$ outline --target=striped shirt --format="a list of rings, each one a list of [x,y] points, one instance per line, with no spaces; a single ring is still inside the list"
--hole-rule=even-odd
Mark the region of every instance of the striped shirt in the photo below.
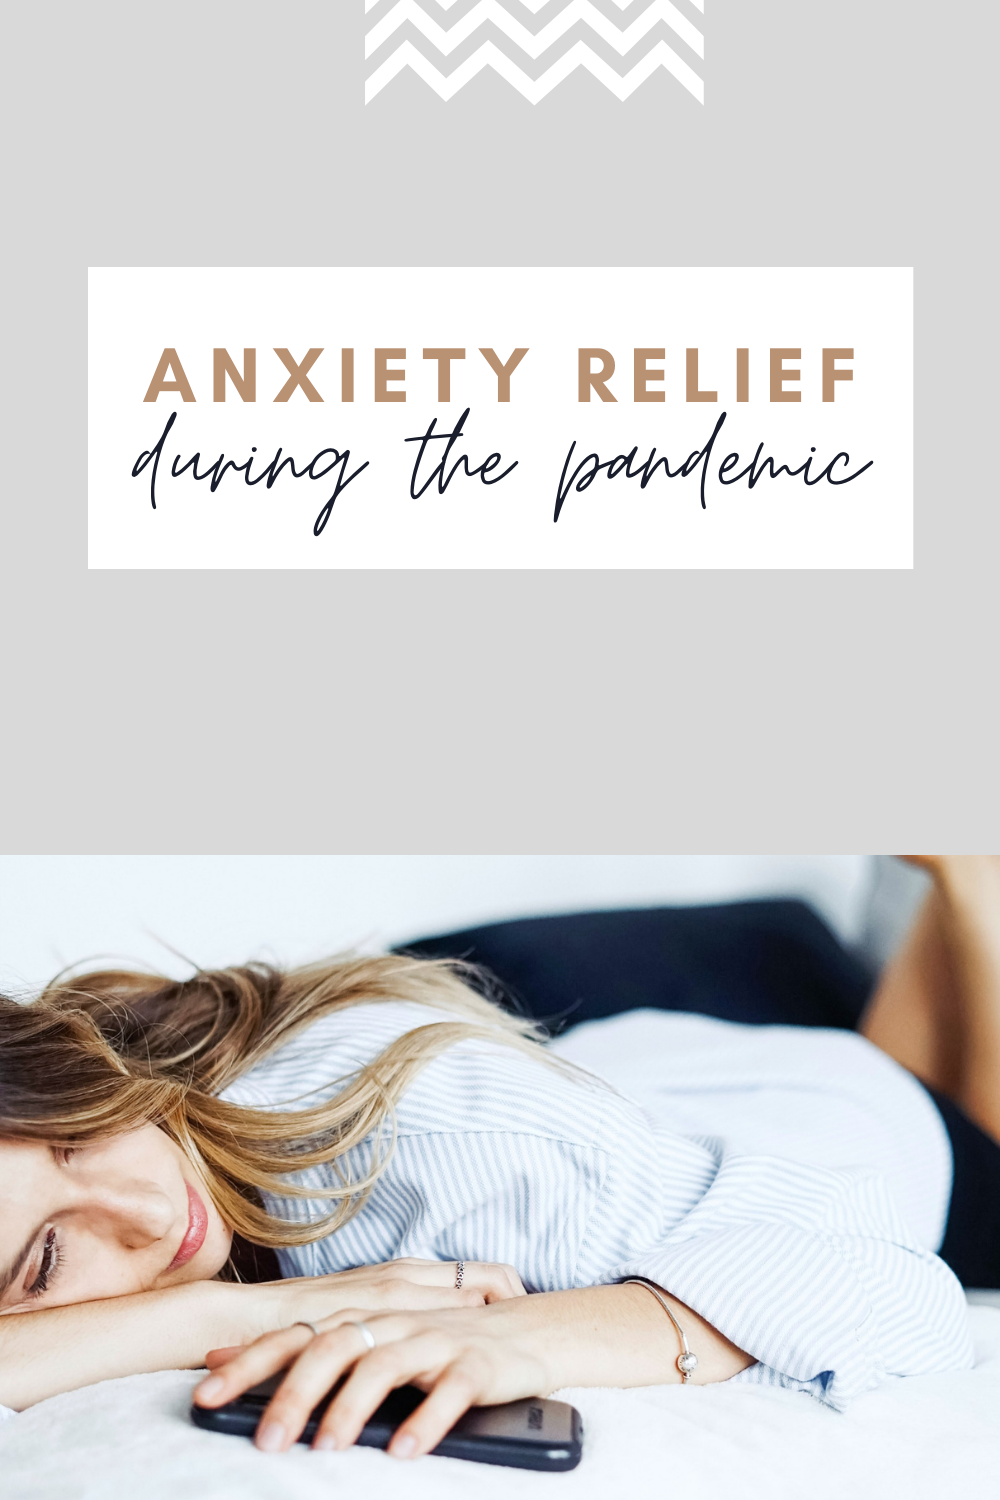
[[[933,1102],[915,1079],[859,1035],[811,1028],[751,1027],[670,1012],[639,1011],[578,1027],[550,1047],[614,1085],[553,1067],[503,1043],[476,1039],[456,1043],[419,1072],[396,1107],[393,1155],[363,1206],[343,1227],[308,1245],[278,1251],[283,1275],[319,1275],[403,1256],[512,1263],[528,1290],[561,1290],[646,1276],[696,1311],[757,1362],[734,1379],[806,1391],[838,1409],[891,1376],[967,1369],[974,1362],[965,1302],[958,1280],[933,1251],[941,1241],[951,1181],[951,1147]],[[262,1109],[300,1108],[336,1093],[348,1076],[408,1029],[457,1017],[409,1002],[356,1006],[316,1021],[228,1088],[223,1098]],[[302,1222],[329,1212],[329,1200],[264,1196],[270,1213]],[[340,1160],[351,1180],[364,1176],[377,1143],[371,1137]],[[334,1186],[340,1180],[328,1164],[293,1176],[301,1186]]]

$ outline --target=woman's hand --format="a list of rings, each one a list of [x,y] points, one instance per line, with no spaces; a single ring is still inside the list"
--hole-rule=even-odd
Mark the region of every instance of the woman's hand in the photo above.
[[[513,1266],[465,1261],[462,1288],[456,1289],[457,1262],[402,1258],[389,1262],[316,1277],[295,1278],[245,1287],[257,1314],[244,1342],[302,1320],[317,1322],[348,1309],[374,1311],[472,1308],[524,1296],[524,1288]]]
[[[525,1289],[517,1272],[512,1266],[498,1263],[463,1262],[462,1289],[456,1288],[458,1262],[406,1257],[387,1262],[316,1277],[293,1278],[269,1284],[287,1289],[294,1300],[296,1295],[336,1298],[338,1308],[347,1305],[380,1310],[440,1307],[476,1306],[525,1295]],[[324,1311],[333,1313],[337,1308],[328,1306]]]
[[[238,1351],[214,1350],[208,1357],[214,1372],[194,1390],[196,1403],[218,1408],[280,1370],[291,1367],[259,1422],[256,1444],[267,1451],[282,1451],[299,1438],[314,1406],[346,1376],[323,1417],[313,1446],[340,1449],[355,1442],[366,1422],[393,1388],[410,1383],[429,1394],[394,1434],[389,1450],[396,1457],[415,1457],[434,1448],[469,1407],[543,1395],[565,1385],[641,1386],[680,1381],[677,1334],[655,1298],[643,1287],[625,1283],[513,1298],[478,1308],[376,1313],[358,1307],[318,1321],[319,1336],[302,1327],[283,1328]],[[698,1356],[696,1384],[725,1380],[754,1362],[697,1314],[665,1293]],[[357,1324],[363,1323],[376,1343],[371,1350]]]
[[[351,1447],[375,1410],[393,1389],[409,1383],[431,1394],[395,1433],[388,1451],[398,1458],[416,1457],[434,1448],[470,1406],[497,1403],[540,1394],[553,1387],[540,1353],[511,1329],[476,1309],[375,1314],[359,1307],[319,1321],[317,1337],[304,1327],[289,1327],[264,1336],[243,1350],[211,1350],[206,1360],[213,1373],[194,1390],[199,1405],[218,1407],[291,1363],[289,1373],[263,1415],[255,1439],[263,1451],[283,1451],[298,1439],[314,1407],[348,1371],[352,1371],[325,1412],[312,1446],[320,1450]],[[358,1323],[368,1329],[376,1344],[370,1351]]]

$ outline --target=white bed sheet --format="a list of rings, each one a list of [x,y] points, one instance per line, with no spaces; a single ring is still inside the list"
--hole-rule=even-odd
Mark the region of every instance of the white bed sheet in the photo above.
[[[120,1496],[140,1500],[327,1500],[337,1494],[359,1500],[467,1500],[471,1483],[477,1500],[532,1500],[536,1496],[560,1496],[570,1500],[642,1500],[675,1496],[710,1500],[842,1500],[855,1494],[923,1500],[956,1493],[967,1500],[1000,1495],[1000,1307],[980,1305],[969,1308],[978,1351],[975,1369],[965,1374],[895,1380],[839,1414],[798,1393],[741,1386],[566,1391],[560,1394],[580,1408],[585,1422],[585,1456],[577,1471],[562,1475],[493,1468],[433,1457],[405,1465],[371,1449],[319,1455],[298,1447],[288,1455],[260,1455],[247,1440],[202,1432],[188,1422],[189,1393],[199,1376],[189,1372],[168,1372],[103,1383],[44,1402],[0,1426],[0,1493],[8,1500],[87,1500]]]

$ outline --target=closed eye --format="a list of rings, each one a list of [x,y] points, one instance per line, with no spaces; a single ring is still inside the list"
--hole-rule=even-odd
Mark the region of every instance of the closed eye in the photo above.
[[[47,1232],[43,1247],[41,1264],[35,1280],[27,1290],[27,1297],[32,1298],[40,1296],[46,1292],[61,1267],[61,1261],[55,1228],[51,1227]]]

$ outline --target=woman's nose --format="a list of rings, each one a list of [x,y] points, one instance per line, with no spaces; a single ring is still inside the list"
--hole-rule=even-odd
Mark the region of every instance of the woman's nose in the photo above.
[[[97,1196],[95,1208],[113,1228],[117,1238],[129,1249],[142,1249],[164,1238],[176,1224],[177,1212],[166,1194],[153,1184],[128,1184],[118,1188],[107,1188]]]

